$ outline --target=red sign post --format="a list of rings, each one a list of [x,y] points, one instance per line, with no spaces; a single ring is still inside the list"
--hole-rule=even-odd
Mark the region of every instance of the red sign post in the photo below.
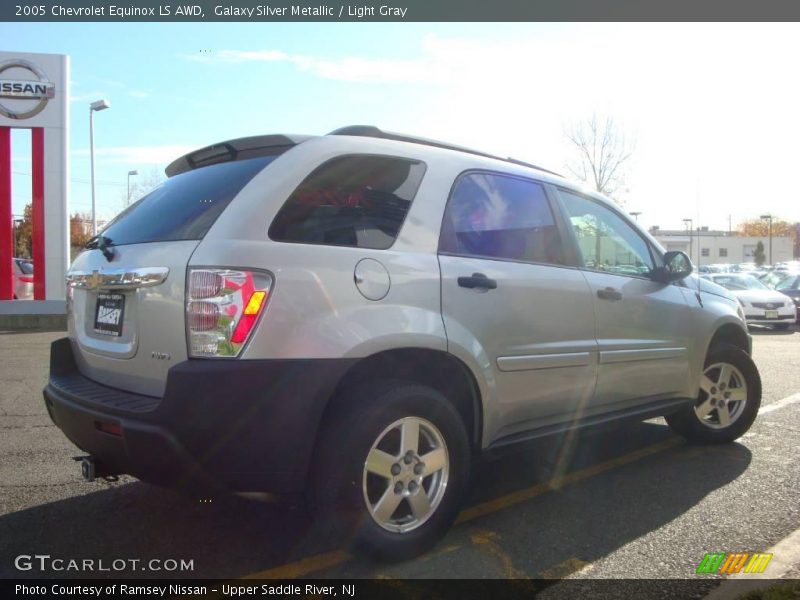
[[[12,265],[12,258],[14,254],[13,225],[12,221],[11,172],[11,129],[7,127],[0,127],[0,300],[12,300],[14,292],[14,285]]]

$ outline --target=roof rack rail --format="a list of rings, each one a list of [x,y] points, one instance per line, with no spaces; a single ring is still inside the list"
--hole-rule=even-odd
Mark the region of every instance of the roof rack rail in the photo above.
[[[563,175],[545,168],[509,157],[505,158],[476,150],[440,141],[383,131],[377,127],[369,125],[355,125],[338,128],[327,135],[341,135],[379,138],[418,144],[452,150],[502,161],[539,170],[562,178]]]

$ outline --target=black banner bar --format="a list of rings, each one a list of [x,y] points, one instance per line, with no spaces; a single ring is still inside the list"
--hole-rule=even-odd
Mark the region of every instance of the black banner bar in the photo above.
[[[0,21],[15,22],[339,22],[429,22],[582,21],[606,22],[617,21],[800,21],[800,3],[795,0],[761,0],[757,2],[742,0],[380,0],[327,1],[323,0],[273,1],[265,0],[190,0],[181,3],[174,0],[4,0],[0,5]]]
[[[185,600],[266,599],[270,598],[293,599],[345,600],[378,598],[382,600],[467,600],[541,598],[547,600],[590,598],[601,600],[675,598],[701,598],[725,582],[725,597],[735,598],[739,593],[770,588],[770,595],[762,597],[789,598],[800,597],[800,580],[727,580],[701,575],[694,579],[595,579],[555,580],[502,579],[340,580],[150,580],[78,579],[66,580],[5,580],[0,583],[2,598],[26,598],[44,600],[58,600],[90,598],[138,600],[157,598],[178,598]]]

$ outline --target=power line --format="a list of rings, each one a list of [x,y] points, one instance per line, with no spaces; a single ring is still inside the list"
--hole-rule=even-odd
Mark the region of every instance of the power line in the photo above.
[[[116,182],[106,181],[96,181],[96,184],[100,185],[104,185],[126,187],[127,183]],[[79,183],[89,184],[91,181],[75,178],[70,178],[70,181],[74,182]],[[13,171],[14,174],[32,176],[32,173],[30,173],[19,171]]]

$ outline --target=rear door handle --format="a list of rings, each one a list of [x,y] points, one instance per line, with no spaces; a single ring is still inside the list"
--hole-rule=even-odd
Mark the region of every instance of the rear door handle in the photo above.
[[[623,296],[621,292],[611,287],[605,287],[607,288],[597,290],[597,296],[602,299],[613,300],[611,301],[621,300]]]
[[[492,289],[497,289],[497,284],[496,280],[487,277],[481,273],[475,273],[471,276],[466,276],[458,277],[457,282],[460,287],[469,288]]]

